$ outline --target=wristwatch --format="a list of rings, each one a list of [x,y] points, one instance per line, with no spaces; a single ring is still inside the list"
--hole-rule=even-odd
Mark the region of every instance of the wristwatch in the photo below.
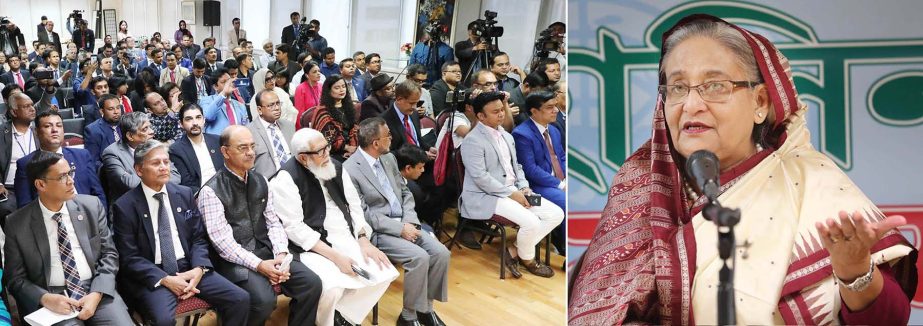
[[[874,269],[874,263],[870,261],[870,265],[869,270],[866,274],[860,276],[850,283],[845,281],[834,273],[834,275],[839,282],[847,289],[854,292],[860,292],[866,289],[870,286],[873,279]]]

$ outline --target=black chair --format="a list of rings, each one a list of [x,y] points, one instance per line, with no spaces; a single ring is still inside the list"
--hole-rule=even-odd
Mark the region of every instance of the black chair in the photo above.
[[[74,114],[73,109],[67,108],[69,109],[59,109],[58,112],[61,116],[61,118],[65,120],[70,119],[74,119]]]
[[[84,144],[84,118],[77,118],[75,119],[67,119],[63,120],[64,134],[64,146],[76,146]]]

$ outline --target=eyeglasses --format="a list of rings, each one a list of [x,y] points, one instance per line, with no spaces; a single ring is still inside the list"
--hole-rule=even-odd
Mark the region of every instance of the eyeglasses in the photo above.
[[[309,151],[301,152],[301,154],[314,155],[327,156],[330,152],[331,146],[328,142],[328,144],[319,150],[315,151]]]
[[[486,82],[484,83],[475,83],[476,85],[488,87],[494,86],[498,84],[498,82]]]
[[[71,168],[68,172],[57,177],[51,178],[42,178],[43,180],[50,181],[56,181],[61,183],[65,183],[69,179],[73,180],[74,178],[76,173],[76,169],[72,166]]]
[[[442,71],[445,73],[461,73],[461,70],[444,70],[446,71]]]
[[[390,130],[387,134],[381,137],[375,139],[373,140],[377,140],[387,138],[393,138],[391,132],[390,134]]]
[[[658,86],[659,91],[665,94],[666,98],[666,104],[673,105],[685,101],[691,90],[695,89],[703,100],[707,102],[718,103],[722,103],[728,101],[734,89],[740,87],[752,87],[762,83],[751,81],[737,81],[723,80],[721,81],[712,81],[693,86],[681,85],[662,85]]]
[[[278,101],[262,106],[268,108],[281,107],[281,102],[279,101]]]

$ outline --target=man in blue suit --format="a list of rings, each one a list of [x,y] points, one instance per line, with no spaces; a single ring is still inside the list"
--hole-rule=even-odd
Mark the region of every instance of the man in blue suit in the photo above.
[[[341,60],[339,65],[340,69],[339,73],[347,82],[351,84],[350,96],[352,96],[354,101],[363,102],[368,94],[367,94],[364,81],[356,76],[357,69],[356,69],[354,60],[350,57],[345,59]]]
[[[47,111],[37,115],[34,123],[40,150],[62,154],[75,172],[74,183],[77,193],[96,196],[104,203],[106,198],[96,173],[89,152],[83,149],[62,147],[64,136],[63,121],[58,111]],[[16,174],[14,180],[14,188],[18,207],[23,207],[39,197],[33,185],[29,181],[26,174],[26,166],[35,154],[35,151],[17,160]]]
[[[94,164],[93,167],[94,171],[101,166],[100,158],[103,151],[111,144],[117,141],[121,134],[118,125],[123,110],[120,106],[120,102],[117,96],[110,94],[105,94],[99,99],[100,114],[102,118],[91,123],[84,128],[84,137],[85,143],[84,148],[89,151],[90,157]]]
[[[205,121],[205,132],[214,135],[220,135],[225,128],[231,125],[247,125],[247,109],[245,105],[230,96],[235,89],[235,85],[230,81],[230,76],[226,68],[219,68],[213,76],[215,78],[214,89],[214,94],[199,99],[198,104],[203,110]]]
[[[209,257],[208,243],[205,237],[205,229],[193,197],[193,191],[187,187],[170,184],[170,162],[166,145],[155,140],[149,140],[137,146],[134,152],[134,170],[141,179],[140,185],[129,191],[115,202],[112,209],[113,213],[114,241],[119,252],[120,263],[119,284],[128,301],[153,325],[175,325],[175,312],[178,301],[196,296],[214,306],[225,325],[244,325],[249,313],[248,309],[239,309],[249,304],[249,294],[220,275],[209,271],[214,269]]]
[[[566,165],[565,161],[566,153],[562,141],[560,130],[552,125],[556,121],[558,112],[555,93],[546,91],[538,91],[528,95],[526,99],[526,107],[532,118],[518,125],[513,132],[518,160],[533,191],[542,195],[544,201],[548,199],[566,211]],[[564,247],[564,223],[554,230],[554,245],[561,251]]]
[[[224,168],[224,160],[220,148],[220,136],[204,133],[204,119],[202,110],[196,103],[188,103],[179,110],[180,122],[185,132],[185,136],[173,143],[169,149],[170,158],[178,170],[181,179],[180,184],[192,189],[197,190],[219,170]]]

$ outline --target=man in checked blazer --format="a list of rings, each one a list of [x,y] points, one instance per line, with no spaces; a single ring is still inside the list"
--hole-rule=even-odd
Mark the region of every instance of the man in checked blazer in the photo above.
[[[433,236],[420,230],[420,223],[414,208],[413,196],[402,180],[396,160],[390,150],[392,134],[382,117],[376,117],[361,121],[359,129],[359,150],[345,161],[343,167],[350,174],[362,201],[366,219],[373,229],[372,243],[392,260],[402,264],[405,270],[403,308],[397,325],[445,325],[433,309],[433,300],[447,301],[447,279],[450,251]]]

